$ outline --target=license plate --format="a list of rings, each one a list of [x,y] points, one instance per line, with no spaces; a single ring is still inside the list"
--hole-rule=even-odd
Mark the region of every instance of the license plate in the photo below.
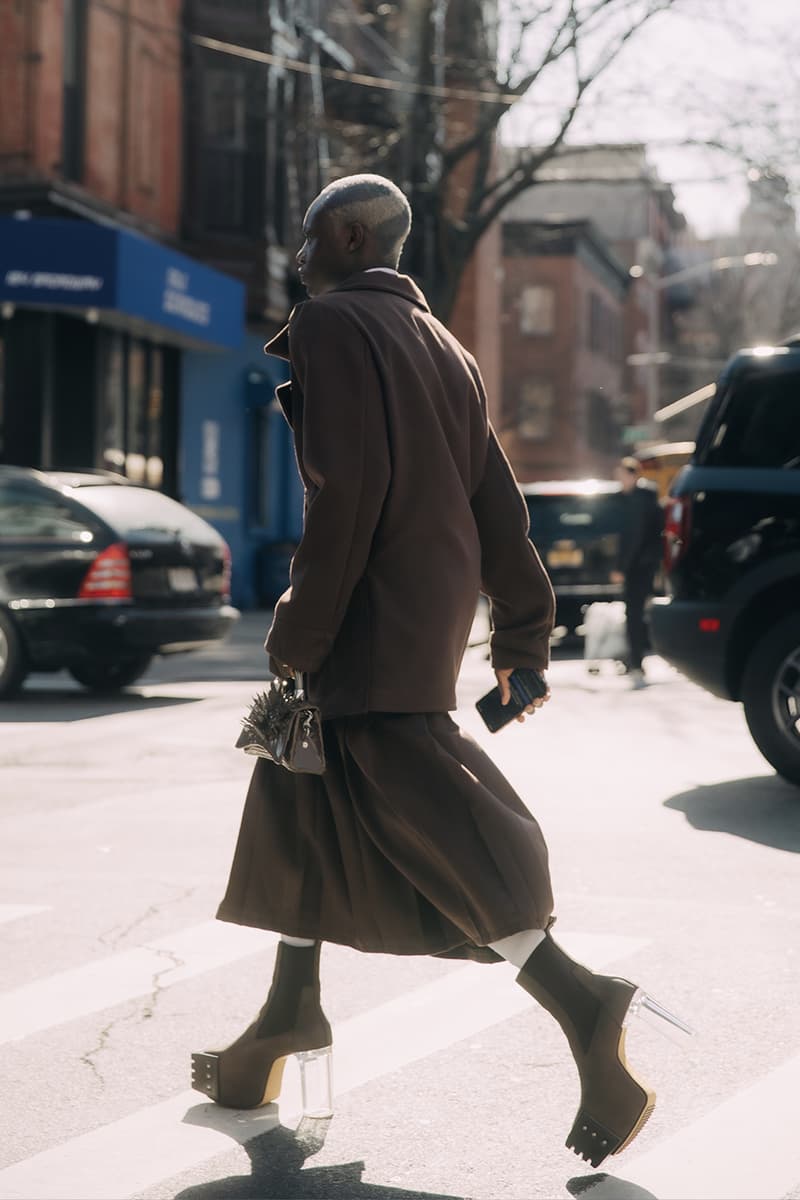
[[[174,591],[181,592],[188,592],[196,590],[197,586],[197,578],[196,573],[193,569],[186,567],[176,567],[168,569],[168,580],[170,588]]]
[[[548,551],[546,557],[547,565],[554,567],[579,567],[583,565],[584,559],[584,554],[582,549],[578,548],[553,548]]]

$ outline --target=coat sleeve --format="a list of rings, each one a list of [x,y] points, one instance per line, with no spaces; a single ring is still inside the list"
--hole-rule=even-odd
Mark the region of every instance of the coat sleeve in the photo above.
[[[301,397],[301,430],[295,431],[299,462],[307,487],[304,531],[290,568],[290,587],[278,602],[265,646],[272,660],[302,671],[317,671],[329,653],[355,587],[365,571],[373,535],[380,516],[390,477],[390,456],[380,381],[365,339],[356,326],[330,306],[309,302],[300,310],[290,329],[290,348],[293,372]]]
[[[472,509],[480,537],[482,589],[490,600],[492,632],[490,641],[492,665],[496,668],[529,667],[543,671],[549,663],[549,639],[555,617],[555,599],[551,584],[537,551],[529,539],[529,520],[526,506],[504,453],[490,427],[486,464],[481,482],[472,499]]]

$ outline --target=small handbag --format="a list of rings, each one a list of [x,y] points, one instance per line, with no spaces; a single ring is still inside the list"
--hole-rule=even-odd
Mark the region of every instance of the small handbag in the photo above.
[[[325,758],[320,710],[306,699],[302,674],[296,671],[294,679],[275,678],[268,689],[254,697],[250,710],[242,720],[242,730],[235,745],[248,754],[268,759],[293,772],[321,774],[325,771]]]

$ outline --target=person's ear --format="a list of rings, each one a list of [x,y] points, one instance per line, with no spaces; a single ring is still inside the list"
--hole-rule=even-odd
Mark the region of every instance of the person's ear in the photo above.
[[[346,244],[346,248],[347,252],[352,253],[357,252],[363,246],[365,239],[365,230],[363,225],[359,222],[351,222],[348,228],[348,234]]]

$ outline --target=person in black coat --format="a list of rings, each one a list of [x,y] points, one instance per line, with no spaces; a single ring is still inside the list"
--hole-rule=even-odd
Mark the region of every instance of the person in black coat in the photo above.
[[[653,487],[641,477],[641,465],[635,457],[626,457],[621,460],[616,473],[622,487],[623,520],[620,535],[618,567],[611,577],[614,582],[623,583],[629,648],[628,668],[634,687],[644,687],[643,657],[646,644],[645,607],[648,597],[652,594],[654,578],[661,557],[663,517],[657,493]]]

